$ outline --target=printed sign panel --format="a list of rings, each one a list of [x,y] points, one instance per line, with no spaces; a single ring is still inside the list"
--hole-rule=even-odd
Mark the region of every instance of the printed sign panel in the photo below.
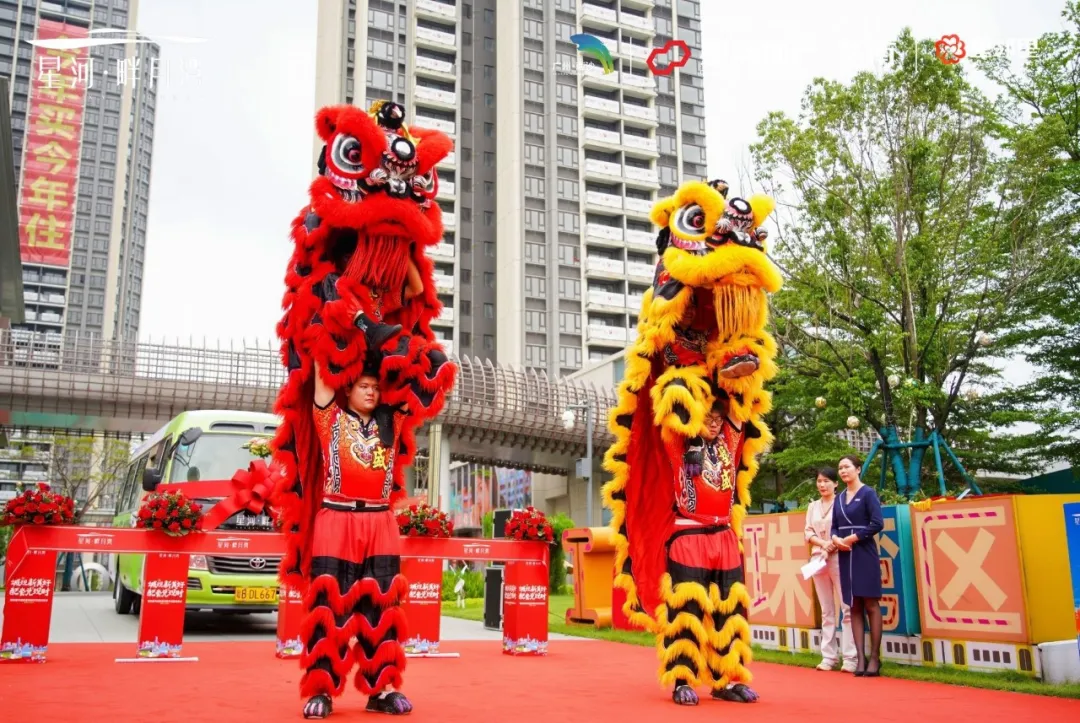
[[[743,523],[743,543],[746,584],[751,599],[750,624],[812,628],[816,626],[812,581],[802,579],[801,568],[808,561],[808,551],[804,536],[805,512],[748,516]]]
[[[894,635],[917,635],[920,631],[917,593],[914,579],[915,573],[911,533],[910,513],[907,505],[882,506],[884,528],[877,538],[882,574],[882,595],[883,633]]]
[[[1027,643],[1029,638],[1013,498],[1004,496],[982,500],[978,498],[956,502],[936,503],[930,511],[912,510],[916,565],[923,636],[932,638]]]

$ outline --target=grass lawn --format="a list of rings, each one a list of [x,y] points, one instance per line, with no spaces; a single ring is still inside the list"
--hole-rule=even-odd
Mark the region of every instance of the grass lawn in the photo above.
[[[986,689],[1010,691],[1068,698],[1080,699],[1080,684],[1051,685],[1011,672],[984,673],[949,667],[923,667],[904,665],[885,661],[882,668],[882,675],[901,679],[937,682]],[[655,638],[649,633],[608,629],[596,629],[590,626],[565,624],[565,612],[573,603],[572,595],[552,595],[549,602],[549,632],[643,646],[655,646]],[[755,661],[814,668],[820,661],[820,656],[804,653],[791,653],[765,649],[754,645]],[[442,602],[442,613],[447,616],[476,621],[483,620],[483,599],[467,599],[465,609],[457,608],[454,602]]]

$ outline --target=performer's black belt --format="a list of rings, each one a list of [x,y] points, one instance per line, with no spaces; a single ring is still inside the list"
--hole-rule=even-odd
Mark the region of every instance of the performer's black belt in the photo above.
[[[374,512],[385,511],[389,510],[389,505],[385,503],[373,503],[361,500],[347,501],[324,499],[321,506],[328,509],[343,511]]]

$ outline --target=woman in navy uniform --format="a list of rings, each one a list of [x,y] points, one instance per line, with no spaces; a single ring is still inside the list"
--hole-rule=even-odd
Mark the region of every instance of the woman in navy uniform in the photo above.
[[[880,602],[882,586],[879,555],[876,538],[884,526],[880,502],[875,491],[860,481],[860,460],[854,454],[842,458],[838,466],[839,475],[847,489],[839,494],[834,505],[832,528],[832,540],[838,549],[842,598],[844,603],[850,606],[852,630],[857,652],[857,664],[854,676],[876,677],[880,675],[880,649],[883,623]],[[871,650],[868,663],[865,651],[865,626],[864,615],[869,624],[871,640]]]

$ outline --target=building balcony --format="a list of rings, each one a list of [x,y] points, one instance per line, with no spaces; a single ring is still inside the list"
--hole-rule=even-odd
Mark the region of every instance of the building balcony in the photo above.
[[[633,247],[649,248],[655,251],[656,245],[656,238],[657,234],[652,232],[636,230],[625,230],[625,237],[628,244]]]
[[[649,75],[641,75],[625,72],[621,74],[621,83],[626,86],[648,90],[656,93],[656,82],[653,76]]]
[[[624,12],[619,15],[620,24],[625,27],[632,28],[650,33],[655,33],[655,27],[651,18],[647,17],[642,17]]]
[[[645,11],[654,8],[654,0],[622,0],[622,4],[627,7],[631,7]]]
[[[584,2],[581,4],[580,15],[581,19],[589,19],[597,22],[602,25],[609,26],[613,26],[617,25],[617,16],[615,10],[612,9]]]
[[[585,161],[585,170],[587,175],[596,175],[620,178],[623,176],[623,166],[618,163],[586,158]]]
[[[625,263],[621,260],[613,259],[602,257],[588,256],[586,267],[589,273],[595,273],[618,276],[625,276]]]
[[[434,319],[438,323],[452,325],[455,318],[455,311],[453,307],[448,306],[444,306],[439,315]]]
[[[629,197],[623,198],[623,206],[626,210],[646,215],[650,215],[654,203],[653,201],[644,199]]]
[[[629,277],[650,281],[651,282],[655,274],[655,269],[653,265],[640,262],[626,262],[626,272]]]
[[[584,82],[595,81],[600,84],[614,87],[619,84],[619,77],[620,73],[616,70],[606,74],[602,67],[590,64],[583,64],[583,69],[582,78]]]
[[[642,294],[637,295],[628,295],[625,297],[626,301],[626,308],[632,311],[636,311],[640,310],[645,296]]]
[[[626,116],[638,120],[644,120],[653,123],[658,123],[658,113],[656,107],[638,105],[630,103],[624,103],[622,106],[622,113]]]
[[[442,216],[443,224],[445,228],[450,229],[456,228],[456,213],[452,212],[447,212],[443,211]]]
[[[439,273],[433,273],[434,279],[437,289],[441,291],[453,291],[455,288],[455,280],[453,276]]]
[[[602,325],[590,324],[587,328],[587,339],[589,343],[616,343],[623,346],[627,341],[627,331],[625,328]]]
[[[434,0],[416,0],[415,6],[417,15],[422,17],[424,16],[442,19],[452,19],[456,20],[457,11],[455,5],[438,2]]]
[[[419,101],[424,101],[450,107],[456,107],[457,103],[457,97],[455,93],[444,90],[416,84],[414,92],[415,98]]]
[[[416,27],[415,32],[416,40],[418,45],[426,45],[430,47],[436,47],[444,49],[449,48],[456,48],[457,43],[456,36],[450,33],[435,30],[425,27]]]
[[[455,256],[455,247],[451,244],[441,242],[433,246],[428,246],[428,255],[434,257],[453,259]]]
[[[641,44],[634,44],[624,42],[620,44],[620,53],[625,56],[642,60],[646,60],[652,51],[651,47]]]
[[[587,293],[587,305],[590,307],[602,307],[621,311],[626,308],[626,298],[624,294],[604,291],[590,290]]]
[[[454,152],[450,152],[444,159],[438,162],[437,167],[449,167],[451,168],[456,167],[456,155]]]
[[[438,186],[438,197],[452,197],[456,196],[456,184],[452,181],[444,181],[440,179]]]
[[[622,146],[625,151],[631,153],[635,156],[642,156],[650,158],[655,158],[661,155],[657,150],[657,139],[628,133],[622,133]]]
[[[439,339],[438,342],[443,348],[445,353],[450,356],[455,354],[455,348],[453,340],[445,339]]]
[[[626,165],[624,168],[624,176],[629,181],[637,182],[640,184],[659,185],[658,175],[655,169]]]
[[[586,126],[584,134],[585,141],[588,141],[617,146],[621,145],[621,136],[619,132]]]
[[[418,72],[427,72],[445,75],[455,75],[455,64],[449,62],[433,58],[417,55],[414,60],[414,66]]]
[[[439,130],[451,135],[456,135],[456,125],[453,121],[449,121],[435,118],[417,113],[415,117],[414,125],[419,127]]]
[[[45,304],[61,306],[65,306],[66,302],[65,296],[61,294],[49,293],[43,292],[38,295],[37,302],[40,304]]]
[[[624,238],[623,233],[623,229],[606,225],[593,223],[587,223],[585,229],[587,238],[592,239],[602,239],[606,241],[622,242]]]
[[[614,116],[618,116],[620,112],[620,105],[618,101],[592,95],[584,94],[584,107],[587,111],[591,110],[600,112],[602,114]]]
[[[586,200],[588,204],[599,206],[610,209],[616,209],[621,210],[623,207],[623,199],[619,196],[607,193],[595,191],[586,191]]]

